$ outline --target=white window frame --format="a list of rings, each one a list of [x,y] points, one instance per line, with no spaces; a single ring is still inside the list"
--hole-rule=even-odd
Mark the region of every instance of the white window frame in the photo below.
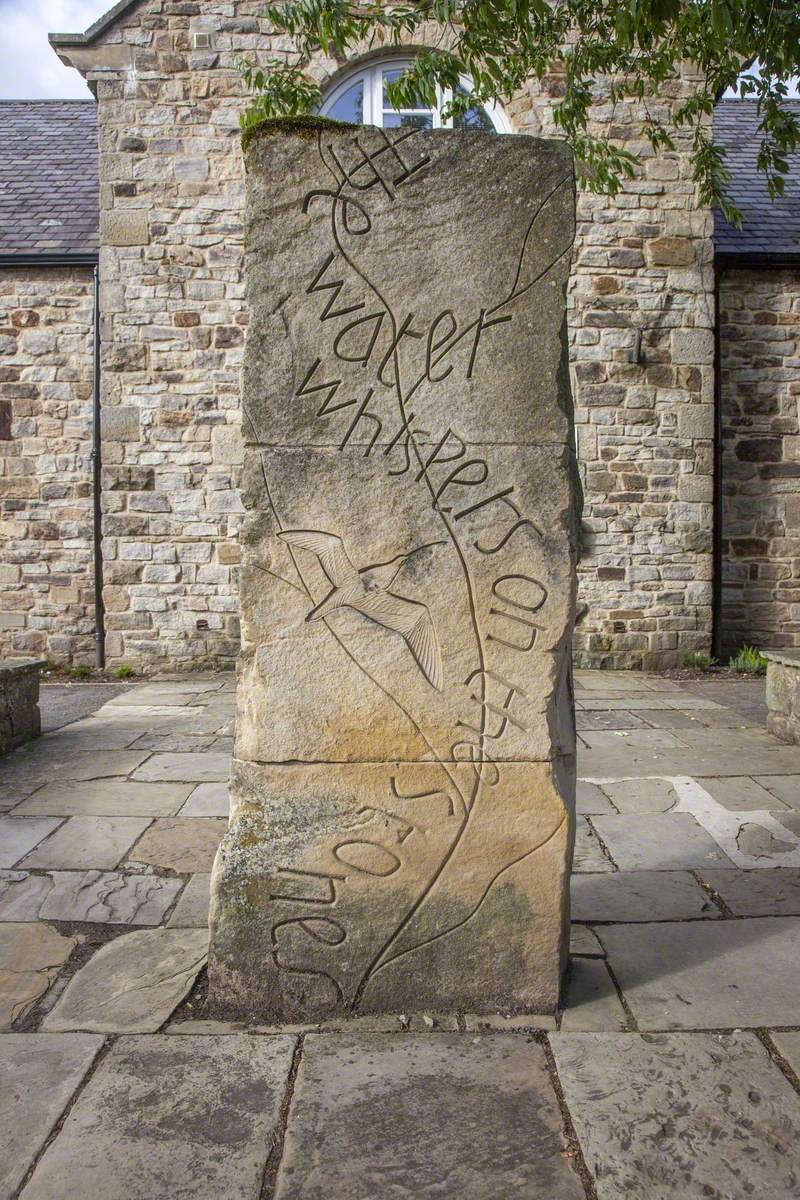
[[[388,69],[407,69],[414,59],[407,57],[380,58],[357,67],[347,73],[325,97],[319,111],[321,116],[326,116],[339,99],[359,80],[363,80],[363,124],[383,127],[384,108],[383,101],[383,72]],[[437,108],[399,109],[401,116],[417,113],[432,113],[434,129],[453,128],[453,119],[442,120],[441,110],[451,97],[450,90],[437,87]],[[511,127],[505,114],[498,104],[488,102],[480,106],[486,111],[497,133],[511,133]],[[461,82],[468,91],[471,85],[468,78],[463,77]]]

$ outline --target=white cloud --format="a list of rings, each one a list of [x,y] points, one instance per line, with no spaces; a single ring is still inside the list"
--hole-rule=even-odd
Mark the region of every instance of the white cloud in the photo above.
[[[47,41],[48,32],[82,32],[113,6],[114,0],[0,0],[0,99],[57,98],[91,98],[91,94],[78,72],[62,64]]]

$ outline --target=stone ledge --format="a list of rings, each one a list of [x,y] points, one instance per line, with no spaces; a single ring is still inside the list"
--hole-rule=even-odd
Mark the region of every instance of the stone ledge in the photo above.
[[[37,737],[41,731],[41,722],[38,704],[39,694],[39,672],[45,664],[43,660],[31,659],[0,660],[0,757],[27,741]]]

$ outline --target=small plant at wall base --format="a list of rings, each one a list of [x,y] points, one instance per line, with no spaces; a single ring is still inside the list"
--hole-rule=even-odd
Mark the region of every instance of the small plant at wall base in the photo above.
[[[711,671],[717,664],[717,660],[708,654],[703,652],[688,652],[681,655],[681,665],[683,668],[694,669],[702,671]]]
[[[558,97],[553,117],[576,154],[582,187],[614,195],[635,172],[639,156],[590,131],[591,105],[598,102],[639,101],[646,113],[644,134],[654,152],[673,149],[676,128],[685,128],[692,137],[691,157],[701,205],[719,204],[729,222],[741,224],[741,212],[725,198],[729,174],[722,151],[713,141],[709,125],[716,99],[731,87],[758,101],[760,122],[759,169],[765,174],[772,199],[783,194],[789,154],[800,145],[800,123],[785,102],[794,76],[800,75],[800,5],[794,0],[562,0],[427,0],[388,7],[337,0],[292,0],[265,9],[276,29],[295,38],[296,54],[292,61],[273,59],[265,72],[241,62],[240,69],[256,100],[242,121],[246,131],[269,117],[308,114],[318,103],[319,91],[302,69],[319,50],[341,61],[369,47],[394,47],[422,41],[422,27],[431,22],[439,23],[448,52],[420,49],[412,67],[388,87],[390,101],[398,109],[437,105],[438,88],[451,94],[442,116],[457,116],[490,102],[507,103],[529,78],[539,79],[549,91],[556,76]],[[697,88],[679,101],[668,119],[658,96],[670,93],[685,64],[691,64],[697,73]],[[760,73],[741,78],[742,69],[758,60]]]
[[[732,657],[729,662],[730,668],[739,672],[757,675],[765,675],[767,667],[767,660],[761,655],[757,649],[749,645],[743,645],[736,656]]]

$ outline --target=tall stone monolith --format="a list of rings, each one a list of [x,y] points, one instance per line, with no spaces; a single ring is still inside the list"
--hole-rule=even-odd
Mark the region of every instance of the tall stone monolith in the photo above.
[[[292,1023],[355,1014],[414,1011],[552,1011],[557,1003],[567,947],[569,873],[573,839],[574,733],[570,678],[578,509],[566,343],[565,296],[574,231],[572,156],[563,143],[471,132],[362,128],[312,120],[267,124],[247,149],[246,261],[251,316],[243,379],[243,418],[246,443],[241,591],[242,636],[230,829],[217,857],[212,884],[211,999],[217,1009]]]

